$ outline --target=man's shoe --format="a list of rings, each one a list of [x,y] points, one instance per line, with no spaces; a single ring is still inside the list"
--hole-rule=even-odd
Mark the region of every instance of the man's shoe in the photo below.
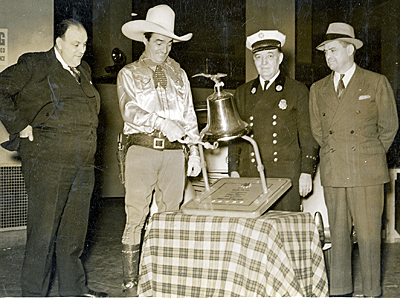
[[[103,292],[98,292],[90,289],[89,288],[87,292],[82,294],[81,297],[109,297],[109,295],[107,293]]]

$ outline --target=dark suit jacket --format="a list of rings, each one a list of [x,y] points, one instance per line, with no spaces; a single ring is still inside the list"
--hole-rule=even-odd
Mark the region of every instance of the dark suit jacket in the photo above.
[[[306,173],[313,174],[316,166],[318,146],[311,133],[308,107],[309,93],[307,88],[304,84],[286,77],[281,73],[267,91],[263,91],[258,78],[239,86],[235,92],[234,100],[240,116],[245,121],[249,123],[252,129],[252,135],[259,148],[267,177],[291,178],[297,184],[300,173]],[[255,177],[259,176],[252,147],[249,142],[238,139],[230,143],[229,150],[229,172],[238,171],[241,176],[250,176]]]
[[[17,63],[4,70],[0,75],[0,120],[10,134],[10,139],[15,140],[2,146],[15,151],[18,138],[19,132],[29,125],[33,127],[44,124],[56,111],[62,109],[62,103],[58,99],[65,98],[67,91],[73,98],[75,95],[82,96],[82,89],[88,98],[93,98],[89,103],[94,115],[91,120],[94,127],[97,127],[97,117],[100,107],[100,98],[98,93],[95,88],[91,85],[91,69],[84,60],[78,68],[81,73],[82,81],[81,85],[76,84],[75,80],[56,58],[54,47],[46,52],[28,53],[24,54],[19,58]],[[81,121],[86,125],[90,120],[86,116],[79,117],[78,111],[74,123]]]
[[[392,89],[386,77],[380,74],[365,70],[357,66],[354,74],[339,101],[334,89],[333,73],[312,85],[310,95],[310,112],[312,132],[320,146],[321,182],[323,186],[342,187],[368,186],[389,182],[389,176],[386,159],[386,153],[392,143],[398,128],[398,118]]]

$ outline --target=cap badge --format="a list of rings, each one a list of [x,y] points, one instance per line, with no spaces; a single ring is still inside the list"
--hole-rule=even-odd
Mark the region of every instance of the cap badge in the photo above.
[[[283,90],[283,89],[282,85],[276,85],[276,88],[275,88],[277,92],[279,92]]]
[[[258,36],[260,39],[264,38],[264,33],[260,32],[258,35]]]
[[[281,110],[286,110],[287,108],[287,101],[285,99],[281,99],[278,106]]]
[[[253,87],[251,90],[251,94],[255,94],[256,92],[256,87]]]

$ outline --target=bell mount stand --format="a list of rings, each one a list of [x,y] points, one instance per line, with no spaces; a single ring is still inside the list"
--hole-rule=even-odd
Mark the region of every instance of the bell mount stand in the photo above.
[[[264,195],[265,194],[267,194],[268,190],[264,171],[264,167],[262,163],[259,151],[258,146],[255,140],[250,137],[246,135],[242,135],[241,138],[251,143],[254,149],[256,159],[257,163],[257,169],[260,175],[261,182]],[[204,154],[203,146],[200,142],[199,145],[199,150],[201,162],[201,167],[206,191],[210,190],[206,165]],[[220,141],[224,141],[228,139],[221,139],[220,140]],[[229,139],[233,139],[234,138],[229,138]]]

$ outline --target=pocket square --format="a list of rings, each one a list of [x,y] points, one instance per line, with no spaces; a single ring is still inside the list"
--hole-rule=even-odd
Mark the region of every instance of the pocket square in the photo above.
[[[369,95],[361,95],[359,98],[359,100],[362,100],[371,98],[371,96]]]

